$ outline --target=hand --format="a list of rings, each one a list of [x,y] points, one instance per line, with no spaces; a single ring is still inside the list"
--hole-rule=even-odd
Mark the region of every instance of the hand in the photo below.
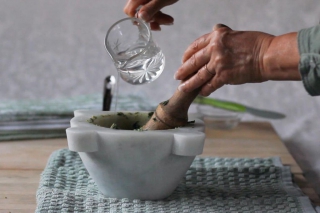
[[[160,10],[164,7],[175,3],[179,0],[128,0],[124,8],[124,11],[128,16],[133,17],[137,16],[147,22],[150,22],[150,26],[152,30],[161,30],[160,24],[161,25],[172,25],[174,20],[173,17],[161,12]],[[136,15],[137,10],[140,5],[141,7],[139,11]]]
[[[274,36],[261,32],[243,31],[234,31],[224,25],[219,24],[214,27],[212,32],[205,35],[197,39],[188,47],[183,56],[183,63],[176,73],[175,78],[184,82],[179,86],[179,90],[186,92],[190,92],[197,88],[202,87],[200,94],[207,97],[212,92],[226,84],[230,84],[234,85],[252,82],[262,82],[268,80],[268,76],[263,71],[263,57],[274,37]]]

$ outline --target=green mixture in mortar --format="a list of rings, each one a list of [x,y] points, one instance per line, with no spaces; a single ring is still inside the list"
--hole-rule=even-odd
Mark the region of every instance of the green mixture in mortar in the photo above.
[[[146,131],[141,129],[144,124],[151,118],[154,113],[154,112],[145,113],[135,112],[136,113],[128,112],[116,112],[118,113],[102,115],[97,116],[93,116],[89,119],[86,121],[88,122],[98,126],[104,127],[112,129],[132,130],[135,131]]]

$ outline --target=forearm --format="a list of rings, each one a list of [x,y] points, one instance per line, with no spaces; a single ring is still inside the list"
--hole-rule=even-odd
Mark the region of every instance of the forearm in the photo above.
[[[297,33],[293,32],[295,33],[290,33],[279,36],[275,36],[271,41],[269,41],[268,48],[264,54],[262,62],[263,62],[262,69],[267,80],[301,80],[301,76],[299,70],[299,61],[300,57],[297,39]]]

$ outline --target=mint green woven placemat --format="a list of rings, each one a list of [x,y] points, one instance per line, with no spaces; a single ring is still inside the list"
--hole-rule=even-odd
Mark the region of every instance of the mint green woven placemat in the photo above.
[[[85,95],[66,98],[57,99],[49,100],[16,100],[0,101],[0,122],[33,120],[52,119],[68,118],[73,117],[74,110],[81,109],[102,110],[102,100],[103,98],[101,94],[93,94],[89,95]],[[117,110],[135,110],[148,111],[155,108],[158,104],[154,103],[142,96],[126,94],[127,95],[118,96],[117,103]],[[115,107],[116,99],[115,96],[112,101],[111,109]]]
[[[50,100],[22,100],[0,101],[0,141],[31,139],[58,138],[66,137],[65,129],[69,126],[69,121],[73,116],[76,109],[102,110],[102,94],[93,94],[91,95],[86,95],[60,99]],[[117,101],[117,109],[123,111],[152,111],[156,109],[157,104],[149,100],[142,96],[129,94],[118,96],[117,100],[114,96],[110,110],[114,110]],[[50,128],[44,123],[53,122],[53,121],[60,122],[60,128],[54,127]],[[36,122],[44,124],[32,129],[26,129],[31,126],[31,124]],[[7,129],[8,125],[16,129]]]
[[[37,193],[37,207],[36,212],[99,212],[103,213],[110,212],[116,213],[123,212],[143,212],[162,213],[173,212],[198,213],[202,212],[209,213],[284,213],[314,213],[316,212],[307,197],[303,195],[299,189],[292,183],[290,169],[287,167],[282,166],[278,158],[261,159],[225,158],[196,158],[184,178],[171,196],[163,200],[157,201],[149,201],[109,198],[100,193],[96,185],[84,167],[78,154],[65,149],[56,151],[52,154],[45,169],[42,174],[40,183]]]

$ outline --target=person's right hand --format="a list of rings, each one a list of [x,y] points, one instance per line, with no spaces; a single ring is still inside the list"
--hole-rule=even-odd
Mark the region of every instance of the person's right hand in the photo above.
[[[161,25],[172,25],[174,20],[170,15],[161,12],[160,10],[164,7],[175,3],[179,0],[127,0],[127,2],[124,8],[124,12],[130,17],[134,17],[137,15],[139,19],[140,18],[147,22],[150,22],[150,26],[152,30],[161,30],[160,24]],[[137,9],[141,6],[140,11],[139,9],[138,15],[137,13]]]
[[[222,24],[214,25],[213,30],[207,34],[202,36],[196,40],[188,47],[183,56],[183,63],[177,71],[174,79],[182,81],[178,89],[184,92],[191,92],[198,88],[201,88],[200,95],[207,96],[214,91],[227,84],[236,85],[247,83],[258,83],[270,80],[302,80],[298,69],[299,59],[299,54],[297,40],[297,33],[290,33],[278,36],[274,36],[263,32],[253,31],[236,31]]]

